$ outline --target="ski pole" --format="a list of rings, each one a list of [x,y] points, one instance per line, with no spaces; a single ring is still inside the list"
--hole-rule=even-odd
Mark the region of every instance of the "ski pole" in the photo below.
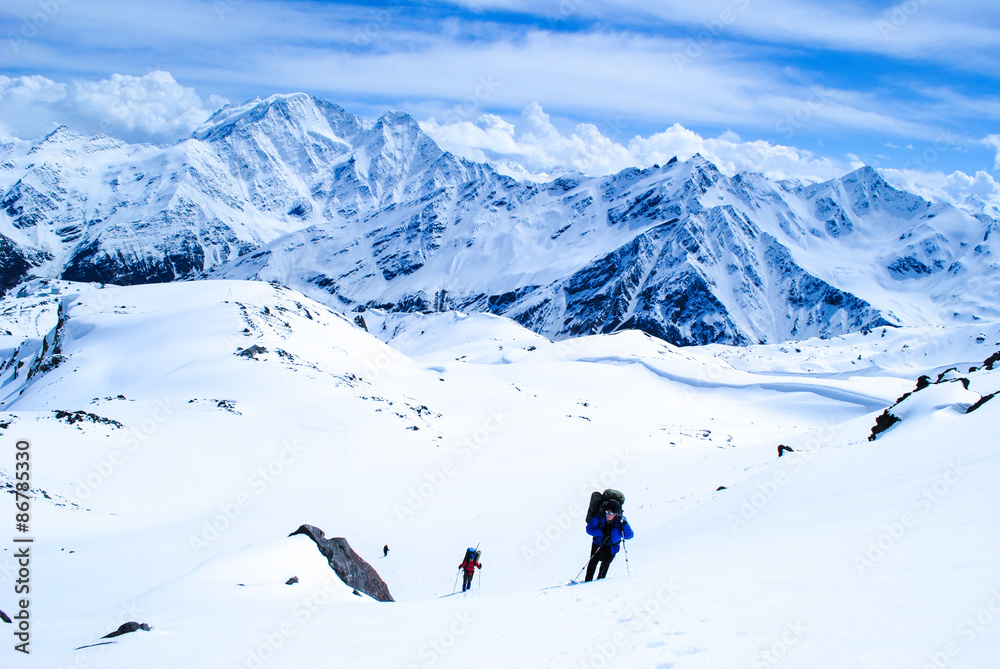
[[[629,565],[627,547],[627,541],[623,539],[622,544],[624,550],[627,572],[627,576],[630,576],[630,572]]]
[[[592,556],[585,562],[583,566],[576,576],[572,581],[575,582],[577,581],[579,577],[588,566],[595,557],[597,552],[607,541],[611,537],[605,537],[602,541],[598,546],[597,550],[594,550]]]
[[[461,574],[461,568],[459,568],[458,573],[457,571],[455,582],[453,586],[453,594],[456,592],[458,579]]]

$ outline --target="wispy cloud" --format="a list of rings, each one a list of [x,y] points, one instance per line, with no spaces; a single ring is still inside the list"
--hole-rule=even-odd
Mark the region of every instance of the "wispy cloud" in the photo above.
[[[970,172],[994,166],[980,138],[996,132],[1000,27],[994,7],[983,0],[962,0],[947,4],[918,0],[888,6],[874,0],[845,0],[833,6],[814,0],[490,0],[390,0],[384,3],[265,0],[163,0],[154,4],[111,0],[41,3],[37,0],[10,0],[0,7],[0,21],[11,28],[0,50],[9,77],[40,75],[53,82],[109,81],[115,72],[141,79],[155,71],[168,71],[200,100],[190,102],[191,115],[210,110],[213,94],[238,101],[295,90],[322,96],[369,117],[395,107],[441,124],[470,123],[488,113],[517,126],[522,110],[536,102],[568,141],[586,123],[625,149],[636,134],[648,138],[676,126],[710,138],[731,130],[747,140],[827,154],[838,165],[849,152],[897,167],[947,135],[958,149],[934,166],[950,161]],[[164,138],[163,123],[149,120],[129,125],[121,118],[118,123],[138,137],[143,127]],[[598,160],[613,163],[615,149]]]
[[[598,2],[589,0],[452,0],[452,4],[482,12],[489,10],[513,11],[537,17],[553,25],[581,18],[591,18],[603,25],[661,32],[672,27],[686,34],[687,39],[703,46],[723,40],[746,38],[781,45],[881,54],[920,60],[940,59],[954,67],[980,69],[990,65],[982,50],[995,53],[1000,43],[1000,23],[996,19],[995,6],[981,0],[959,0],[945,4],[926,0],[907,0],[891,5],[882,2],[846,0],[833,4],[820,0],[711,0],[615,0]],[[956,54],[964,54],[967,58],[955,59]]]

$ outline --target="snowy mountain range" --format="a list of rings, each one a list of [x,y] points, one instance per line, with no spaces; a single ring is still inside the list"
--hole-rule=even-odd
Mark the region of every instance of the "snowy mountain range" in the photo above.
[[[728,177],[700,156],[604,177],[565,176],[544,184],[517,181],[484,164],[469,162],[442,150],[407,113],[391,112],[371,123],[323,100],[296,94],[275,96],[218,111],[189,138],[171,146],[129,145],[107,136],[83,137],[62,126],[40,141],[0,145],[0,283],[5,290],[32,276],[127,285],[212,278],[274,280],[339,310],[458,311],[502,314],[551,339],[636,328],[675,344],[763,343],[864,331],[883,325],[959,324],[1000,318],[997,235],[1000,212],[972,202],[962,207],[932,203],[892,187],[871,167],[822,184],[778,183],[748,172]]]

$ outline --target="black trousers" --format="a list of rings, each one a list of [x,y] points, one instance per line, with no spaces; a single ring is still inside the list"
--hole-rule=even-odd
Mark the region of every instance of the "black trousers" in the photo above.
[[[463,571],[463,586],[462,591],[464,592],[471,588],[474,572]]]
[[[611,552],[611,546],[606,544],[602,545],[593,542],[591,552],[591,558],[588,564],[586,573],[585,582],[589,582],[593,580],[594,573],[597,568],[598,563],[600,563],[600,568],[598,572],[597,578],[601,579],[605,578],[609,567],[615,556]]]

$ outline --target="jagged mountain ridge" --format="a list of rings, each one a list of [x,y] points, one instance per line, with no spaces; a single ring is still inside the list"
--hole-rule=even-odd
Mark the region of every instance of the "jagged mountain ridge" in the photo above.
[[[5,289],[31,274],[74,280],[130,284],[204,278],[249,278],[279,281],[342,310],[376,307],[410,311],[486,311],[507,316],[551,338],[635,327],[678,344],[719,342],[741,344],[830,335],[892,323],[913,324],[1000,317],[994,297],[999,292],[992,249],[999,222],[985,210],[977,216],[894,189],[869,167],[816,186],[775,182],[750,173],[728,178],[702,157],[600,178],[566,176],[546,184],[520,182],[441,150],[405,112],[391,112],[371,123],[325,101],[295,93],[219,110],[188,139],[169,147],[128,145],[105,136],[86,138],[61,127],[40,142],[0,148],[0,269]]]

